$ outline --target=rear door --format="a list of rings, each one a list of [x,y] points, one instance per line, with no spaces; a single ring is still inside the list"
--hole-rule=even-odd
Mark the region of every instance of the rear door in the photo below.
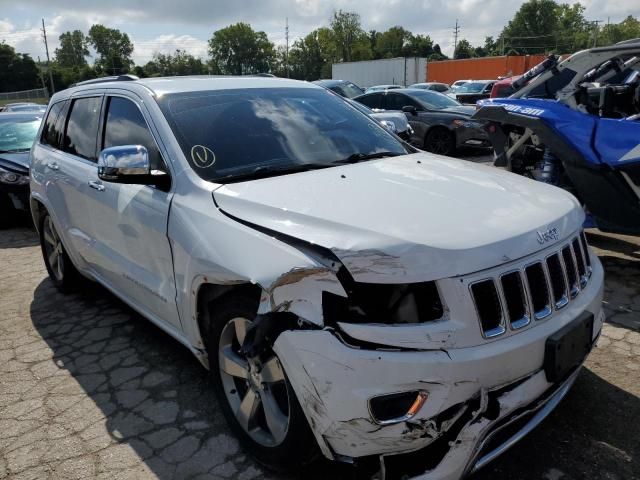
[[[89,213],[91,206],[86,195],[86,184],[88,176],[96,169],[96,140],[102,102],[102,95],[91,95],[72,98],[59,112],[59,118],[56,124],[60,131],[59,143],[48,152],[45,167],[48,179],[45,183],[46,195],[52,205],[55,218],[59,223],[58,227],[62,229],[71,249],[85,262],[91,263],[91,243],[89,231]],[[49,131],[46,124],[43,132],[49,136],[52,144],[56,141],[56,130]]]
[[[147,314],[176,328],[180,327],[175,299],[176,293],[173,269],[172,255],[167,234],[167,225],[172,193],[152,186],[109,183],[100,181],[94,168],[88,181],[94,186],[87,192],[95,206],[91,213],[91,235],[94,243],[96,271],[104,282],[126,297]],[[141,145],[148,149],[152,169],[168,171],[157,142],[145,117],[145,108],[142,102],[133,97],[117,95],[105,97],[103,121],[98,149],[116,146]]]

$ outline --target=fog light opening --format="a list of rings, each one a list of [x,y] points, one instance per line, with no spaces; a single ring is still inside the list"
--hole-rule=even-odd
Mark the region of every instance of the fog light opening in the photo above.
[[[369,406],[370,412],[375,422],[382,425],[394,424],[408,420],[418,413],[428,398],[427,392],[421,391],[406,392],[389,394],[374,397],[369,400]]]

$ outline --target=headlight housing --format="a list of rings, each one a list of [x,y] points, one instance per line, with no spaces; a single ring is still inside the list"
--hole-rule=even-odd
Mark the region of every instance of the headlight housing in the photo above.
[[[29,183],[29,176],[5,170],[0,168],[0,183],[12,185],[24,185]]]
[[[323,317],[330,322],[394,324],[414,324],[437,320],[443,317],[444,309],[435,281],[407,284],[369,284],[353,282],[342,282],[348,294],[347,298],[323,291]]]
[[[477,128],[482,128],[483,124],[469,120],[456,119],[452,121],[452,125],[456,127]]]

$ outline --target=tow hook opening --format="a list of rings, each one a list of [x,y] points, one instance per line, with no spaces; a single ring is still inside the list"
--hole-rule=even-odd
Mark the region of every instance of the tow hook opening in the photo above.
[[[369,400],[369,410],[375,422],[382,425],[388,425],[408,420],[417,414],[425,403],[428,397],[427,392],[421,391],[411,391],[409,392],[404,392],[381,395],[373,397]]]

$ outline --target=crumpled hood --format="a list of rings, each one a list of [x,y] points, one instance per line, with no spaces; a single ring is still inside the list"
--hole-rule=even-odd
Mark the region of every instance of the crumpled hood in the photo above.
[[[17,153],[0,153],[0,167],[4,167],[12,170],[18,172],[28,172],[30,164],[29,163],[29,152],[21,152]]]
[[[215,201],[223,211],[242,220],[331,249],[358,282],[397,283],[424,281],[470,273],[501,264],[535,252],[567,237],[581,227],[584,215],[574,197],[560,189],[491,167],[426,153],[418,153],[404,156],[226,185],[214,190]],[[540,245],[538,233],[557,228],[558,239]]]

